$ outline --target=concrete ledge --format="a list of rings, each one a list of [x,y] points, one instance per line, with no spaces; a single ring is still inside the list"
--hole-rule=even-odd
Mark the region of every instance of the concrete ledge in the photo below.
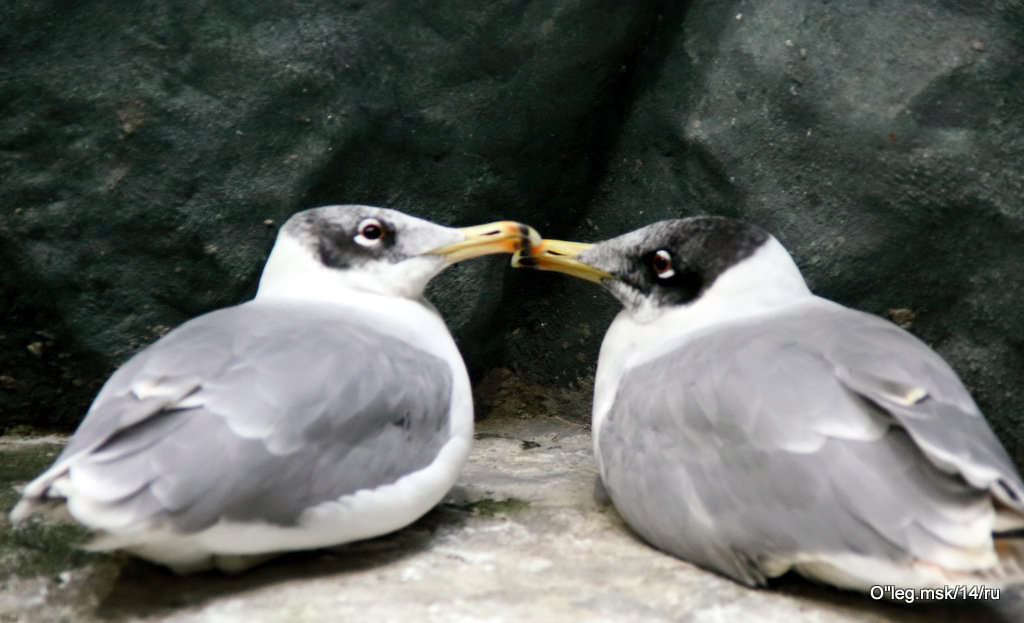
[[[595,494],[596,470],[591,454],[589,430],[555,417],[523,418],[488,418],[478,425],[478,439],[464,475],[445,503],[415,524],[395,534],[335,550],[287,555],[235,578],[212,573],[181,577],[135,559],[75,553],[43,525],[14,531],[4,522],[0,536],[4,572],[0,584],[0,622],[116,621],[181,622],[463,621],[686,621],[705,622],[758,621],[838,623],[1019,621],[1020,597],[1004,591],[1000,601],[895,605],[786,578],[771,590],[751,590],[652,549],[636,538],[602,497]],[[49,462],[61,439],[20,440],[0,438],[1,477],[26,479]],[[8,511],[15,500],[7,481],[0,509]]]

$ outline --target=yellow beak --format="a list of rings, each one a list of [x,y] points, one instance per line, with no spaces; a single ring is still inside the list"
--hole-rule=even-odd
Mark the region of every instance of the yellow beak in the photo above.
[[[466,240],[430,251],[430,254],[445,256],[446,262],[450,264],[490,254],[507,253],[518,253],[524,248],[528,249],[541,240],[539,233],[530,226],[515,221],[502,221],[457,229],[466,236]]]
[[[579,278],[598,283],[604,279],[615,278],[611,274],[578,260],[579,253],[595,245],[592,244],[551,239],[543,239],[529,247],[529,252],[524,255],[521,251],[515,253],[511,264],[516,267],[527,267],[543,270],[561,272]]]

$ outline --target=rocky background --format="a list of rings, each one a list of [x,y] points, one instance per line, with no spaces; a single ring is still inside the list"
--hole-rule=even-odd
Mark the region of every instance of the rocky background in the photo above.
[[[278,225],[296,210],[329,203],[381,204],[457,226],[506,217],[530,222],[546,235],[594,241],[663,218],[708,212],[745,218],[768,228],[789,248],[818,294],[899,321],[943,354],[960,373],[1019,464],[1024,462],[1024,3],[1016,1],[662,1],[534,0],[463,3],[392,1],[40,1],[0,3],[0,429],[73,429],[106,376],[133,352],[191,316],[250,298]],[[450,322],[483,396],[511,377],[532,384],[551,412],[583,422],[590,416],[578,402],[558,400],[566,388],[587,389],[602,334],[617,307],[599,288],[558,275],[506,270],[506,260],[492,258],[458,266],[440,277],[428,292]]]

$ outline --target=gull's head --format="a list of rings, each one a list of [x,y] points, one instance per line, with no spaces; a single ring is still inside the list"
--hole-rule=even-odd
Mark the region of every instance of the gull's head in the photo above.
[[[349,290],[414,299],[419,298],[430,279],[455,262],[493,253],[512,253],[539,240],[539,235],[530,227],[510,220],[472,227],[450,228],[390,209],[360,205],[336,205],[305,210],[294,215],[282,226],[261,278],[257,297],[282,296],[294,298],[334,298]]]
[[[808,295],[806,284],[791,257],[777,240],[758,226],[742,221],[716,216],[699,216],[658,222],[605,241],[593,244],[546,239],[515,256],[514,265],[562,272],[603,285],[622,303],[627,312],[639,322],[646,322],[681,308],[729,308],[735,311],[755,311]]]

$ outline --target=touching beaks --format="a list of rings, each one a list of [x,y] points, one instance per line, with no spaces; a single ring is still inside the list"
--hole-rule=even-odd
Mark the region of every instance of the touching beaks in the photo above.
[[[585,250],[595,246],[591,244],[566,241],[551,239],[543,239],[536,243],[531,245],[527,254],[520,250],[513,255],[512,266],[559,272],[597,283],[605,279],[615,278],[613,275],[583,262],[578,259],[578,255]]]
[[[445,256],[446,263],[450,264],[472,258],[490,254],[513,253],[512,266],[560,272],[579,278],[598,283],[605,279],[615,278],[611,274],[578,260],[579,253],[593,246],[592,244],[541,238],[538,232],[528,225],[513,221],[501,221],[457,229],[466,237],[463,241],[432,250],[429,254]]]
[[[507,253],[518,253],[524,248],[529,249],[541,241],[539,233],[530,226],[514,221],[501,221],[457,229],[466,236],[465,240],[430,251],[431,254],[444,256],[448,264],[490,254]]]

